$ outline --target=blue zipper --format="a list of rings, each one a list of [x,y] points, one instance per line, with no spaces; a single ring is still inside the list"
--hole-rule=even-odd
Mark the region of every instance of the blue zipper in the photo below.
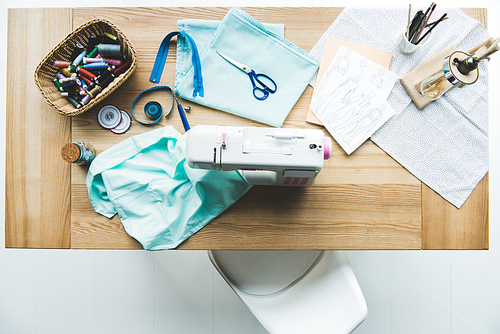
[[[201,66],[201,62],[199,56],[198,50],[194,41],[190,35],[185,32],[181,31],[175,31],[168,34],[163,40],[159,48],[155,61],[151,75],[149,80],[152,82],[159,83],[167,57],[170,40],[175,36],[180,35],[184,36],[188,41],[191,47],[192,55],[192,62],[194,70],[194,86],[193,97],[199,96],[204,97],[203,79],[202,75]]]

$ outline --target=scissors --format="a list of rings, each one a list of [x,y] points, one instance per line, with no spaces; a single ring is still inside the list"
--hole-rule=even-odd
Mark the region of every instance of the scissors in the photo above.
[[[265,100],[270,94],[274,94],[277,90],[277,86],[275,82],[271,78],[265,74],[257,73],[252,69],[245,65],[240,63],[233,59],[216,51],[220,56],[233,65],[248,74],[252,83],[253,87],[253,94],[256,99],[261,100]],[[260,79],[265,79],[266,82],[274,88],[270,87]],[[260,86],[255,83],[257,82]]]

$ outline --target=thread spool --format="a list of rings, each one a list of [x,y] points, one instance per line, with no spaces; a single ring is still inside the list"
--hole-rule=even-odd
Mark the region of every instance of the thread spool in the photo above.
[[[89,63],[84,65],[83,64],[83,68],[87,70],[103,70],[107,69],[109,65],[106,63],[102,61],[100,62]]]
[[[69,67],[71,64],[71,62],[67,61],[59,60],[55,60],[54,62],[54,66],[56,67],[65,68]]]
[[[69,71],[68,68],[62,68],[61,67],[60,72],[67,77],[70,77],[72,74],[73,73]]]
[[[87,51],[92,50],[100,44],[112,44],[117,42],[117,40],[115,40],[107,36],[90,36],[88,41],[87,50]]]
[[[81,54],[81,52],[85,50],[85,48],[80,43],[76,43],[75,48],[72,52],[70,56],[70,61],[72,62],[77,56]]]
[[[53,81],[54,84],[57,89],[61,92],[63,92],[62,85],[60,84],[58,79],[56,78],[54,78]]]
[[[81,103],[84,105],[88,104],[92,98],[91,97],[91,96],[87,94],[82,98]]]
[[[96,155],[94,147],[91,144],[83,142],[75,142],[69,143],[64,145],[61,150],[61,155],[64,160],[70,163],[81,164],[86,164],[92,162]]]
[[[89,90],[88,93],[90,96],[90,97],[94,98],[102,91],[101,87],[100,87],[96,85],[96,86]]]
[[[84,68],[80,67],[77,71],[80,75],[85,77],[90,80],[95,80],[93,79],[97,76],[96,75],[90,72]]]
[[[118,76],[123,73],[128,69],[129,65],[128,63],[125,63],[115,69],[113,72],[115,76]]]
[[[121,66],[122,64],[122,60],[118,59],[102,58],[101,60],[109,65],[114,66]]]
[[[98,50],[100,54],[101,54],[103,58],[110,57],[122,57],[121,48],[121,46],[116,44],[101,44],[99,45],[98,46]]]
[[[98,46],[95,46],[91,49],[93,50],[89,52],[88,57],[88,58],[92,58],[96,56],[97,54],[98,56]]]
[[[80,108],[83,106],[80,103],[73,98],[68,96],[69,97],[65,97],[67,101],[71,103],[75,108]]]
[[[84,50],[74,59],[71,65],[71,68],[76,69],[77,66],[79,66],[86,54],[86,51]]]
[[[100,89],[102,89],[106,88],[114,79],[115,78],[114,75],[110,74],[112,75],[107,76],[102,79],[101,78],[97,84],[102,88]]]
[[[102,74],[95,78],[95,83],[103,89],[109,85],[114,79],[115,77],[112,71],[114,71],[112,69],[108,67],[105,72],[102,73]]]

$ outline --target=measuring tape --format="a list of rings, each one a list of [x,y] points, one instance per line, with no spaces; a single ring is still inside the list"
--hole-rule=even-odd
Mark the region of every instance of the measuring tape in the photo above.
[[[171,91],[172,97],[172,104],[169,111],[164,115],[167,116],[171,112],[173,108],[175,103],[175,99],[173,90],[168,86],[158,86],[146,90],[140,93],[135,99],[132,104],[131,109],[131,113],[133,118],[138,122],[145,125],[149,125],[157,123],[162,117],[163,113],[161,104],[155,101],[150,101],[145,105],[144,110],[145,115],[153,121],[149,122],[144,122],[139,120],[135,117],[133,109],[135,104],[140,97],[146,93],[156,90],[163,89],[167,89]]]

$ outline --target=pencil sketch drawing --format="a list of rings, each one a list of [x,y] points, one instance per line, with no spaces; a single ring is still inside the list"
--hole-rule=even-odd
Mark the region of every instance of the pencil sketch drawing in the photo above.
[[[338,51],[320,83],[310,105],[312,110],[343,149],[350,154],[367,139],[394,114],[394,110],[389,105],[386,100],[397,78],[395,74],[366,58],[342,46]]]
[[[381,68],[377,74],[373,74],[370,80],[376,87],[378,91],[379,90],[382,88],[383,82],[384,70],[382,69]]]
[[[364,74],[365,72],[365,70],[364,69],[367,63],[367,59],[365,58],[361,60],[360,63],[360,69]]]
[[[346,48],[346,49],[343,56],[339,57],[335,62],[333,68],[333,70],[343,75],[345,75],[348,71],[350,67],[351,61],[350,63],[349,58],[351,54],[351,50],[350,50]]]
[[[318,98],[320,99],[320,103],[317,107],[317,113],[321,115],[323,114],[325,110],[330,110],[340,103],[345,104],[356,91],[359,87],[359,82],[362,80],[363,76],[359,75],[354,78],[350,77],[342,82],[337,86],[332,88],[331,90],[327,88],[326,89],[322,89],[320,93],[318,93]]]

